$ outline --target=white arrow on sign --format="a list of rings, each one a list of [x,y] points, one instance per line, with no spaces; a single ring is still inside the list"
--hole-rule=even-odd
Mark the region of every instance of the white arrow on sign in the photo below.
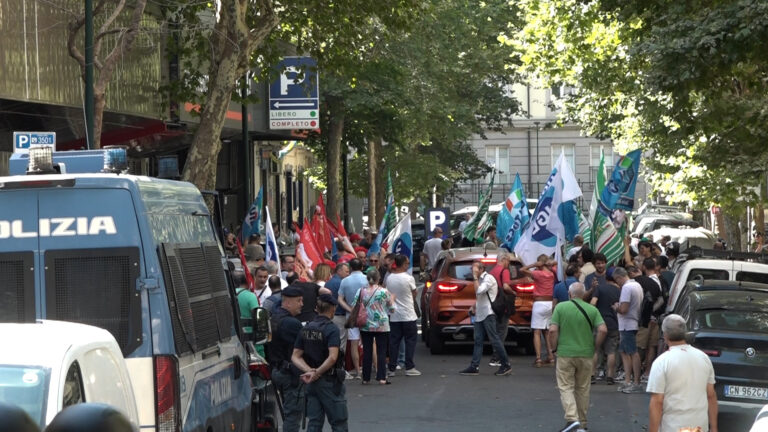
[[[277,101],[273,104],[275,108],[286,107],[313,107],[316,105],[313,103],[281,103]]]

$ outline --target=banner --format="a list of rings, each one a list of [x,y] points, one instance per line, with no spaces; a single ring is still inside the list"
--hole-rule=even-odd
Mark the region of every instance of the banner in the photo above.
[[[618,210],[633,211],[635,190],[637,181],[639,174],[639,166],[642,151],[637,149],[620,158],[615,167],[610,179],[602,191],[600,197],[601,204],[600,208],[604,215],[610,215],[609,211]]]
[[[513,251],[527,264],[534,263],[539,255],[543,254],[560,256],[559,251],[566,239],[572,240],[573,236],[578,233],[578,217],[574,200],[583,194],[563,153],[561,153],[542,192],[530,222]],[[558,273],[563,272],[562,265],[558,265]]]
[[[523,232],[530,220],[530,214],[522,183],[518,173],[516,175],[512,189],[497,217],[497,233],[501,241],[501,246],[512,252]]]
[[[596,180],[595,189],[593,194],[594,212],[592,215],[592,241],[589,243],[591,248],[594,252],[603,253],[606,257],[608,263],[613,264],[620,260],[624,254],[624,248],[623,239],[610,218],[605,215],[600,209],[600,197],[604,189],[605,183],[605,165],[604,156],[601,152],[601,158]]]
[[[316,244],[310,228],[310,224],[305,220],[303,228],[299,229],[299,242],[297,246],[296,257],[301,259],[306,269],[313,270],[319,263],[323,262],[323,257]]]
[[[266,221],[265,232],[266,236],[265,243],[265,261],[274,261],[277,265],[278,270],[277,275],[281,274],[279,250],[277,245],[277,241],[273,230],[269,211],[269,207],[265,209],[266,215]]]
[[[464,229],[463,234],[464,238],[471,241],[482,242],[486,231],[491,226],[491,219],[488,211],[492,197],[492,192],[496,171],[494,167],[492,171],[491,176],[490,183],[486,193],[481,196],[479,202],[477,211],[467,223]]]
[[[328,220],[322,195],[320,195],[317,200],[316,209],[312,219],[312,228],[315,239],[321,253],[333,250],[333,237],[329,233]]]
[[[252,234],[260,234],[260,221],[262,208],[263,192],[264,189],[262,185],[255,200],[249,209],[241,228],[241,240],[244,244]]]
[[[389,244],[389,252],[404,255],[408,257],[410,262],[408,272],[411,275],[413,271],[413,243],[410,213],[404,215],[398,223],[394,226],[393,230],[387,238],[385,243]]]

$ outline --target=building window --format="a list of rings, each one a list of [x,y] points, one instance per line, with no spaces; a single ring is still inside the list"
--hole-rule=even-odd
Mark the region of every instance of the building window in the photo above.
[[[605,159],[606,182],[609,179],[615,164],[615,157],[612,143],[594,143],[590,145],[590,181],[595,181],[597,177],[597,172],[599,168],[601,152],[603,152]]]
[[[573,173],[575,173],[575,145],[572,143],[562,144],[552,143],[551,146],[551,155],[552,167],[556,163],[561,153],[564,153],[567,162],[568,162]]]
[[[495,167],[497,171],[495,183],[500,184],[510,183],[509,162],[508,146],[486,146],[485,150],[486,154],[485,162],[490,166]],[[490,182],[490,173],[485,181]]]

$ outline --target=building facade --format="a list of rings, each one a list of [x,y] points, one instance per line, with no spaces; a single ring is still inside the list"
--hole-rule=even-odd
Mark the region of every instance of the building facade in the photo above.
[[[516,85],[512,90],[526,112],[512,119],[513,125],[500,132],[488,131],[486,135],[487,139],[477,136],[472,139],[472,144],[480,159],[498,170],[494,183],[493,203],[502,202],[510,191],[516,174],[520,175],[527,198],[538,198],[560,153],[564,154],[582,189],[583,196],[578,203],[583,210],[588,209],[595,183],[601,151],[604,152],[608,176],[620,156],[614,149],[611,141],[589,137],[577,124],[567,124],[561,127],[557,126],[557,112],[551,109],[553,96],[552,89],[539,89],[523,85]],[[487,190],[490,176],[458,185],[456,193],[445,200],[445,205],[455,210],[472,205],[477,205],[479,192]],[[636,204],[646,201],[649,190],[642,178],[638,182],[636,192]]]

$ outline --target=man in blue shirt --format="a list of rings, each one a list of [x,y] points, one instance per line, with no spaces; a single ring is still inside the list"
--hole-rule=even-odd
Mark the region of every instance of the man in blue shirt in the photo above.
[[[553,303],[552,305],[553,311],[557,303],[567,301],[569,300],[569,288],[571,284],[579,281],[580,274],[580,270],[577,264],[569,264],[566,268],[565,273],[566,277],[565,281],[559,282],[554,286],[553,297]]]
[[[359,290],[367,286],[368,282],[366,277],[362,272],[364,264],[361,260],[356,258],[349,261],[351,273],[345,278],[341,282],[337,298],[339,306],[343,308],[346,312],[347,318],[352,309],[355,298]],[[358,328],[350,328],[347,332],[347,338],[350,342],[350,353],[354,370],[353,375],[355,378],[360,377],[360,365],[359,352],[360,332]]]
[[[341,263],[336,266],[335,273],[331,279],[326,282],[325,287],[330,290],[333,298],[338,300],[342,280],[349,276],[350,271],[348,263]],[[342,352],[346,351],[347,331],[345,327],[346,317],[346,311],[341,305],[337,306],[332,320],[339,330],[340,334],[340,348]]]

